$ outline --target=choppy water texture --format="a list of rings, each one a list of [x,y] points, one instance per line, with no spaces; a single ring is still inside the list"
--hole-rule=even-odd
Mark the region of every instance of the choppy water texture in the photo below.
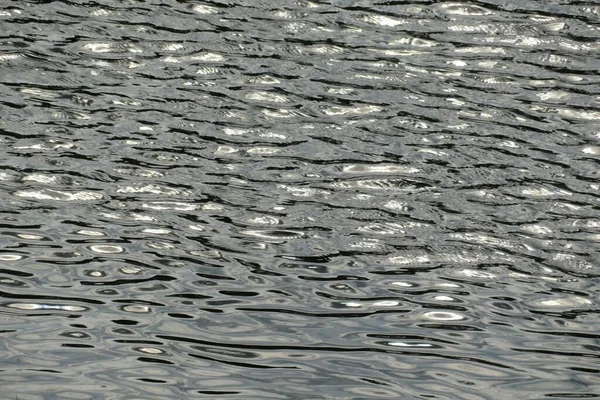
[[[5,399],[420,399],[533,399],[600,398],[599,246],[600,242],[600,2],[572,0],[491,0],[475,2],[330,0],[298,1],[223,0],[216,2],[104,1],[1,1],[0,14],[0,181],[2,208],[0,223],[0,398]]]

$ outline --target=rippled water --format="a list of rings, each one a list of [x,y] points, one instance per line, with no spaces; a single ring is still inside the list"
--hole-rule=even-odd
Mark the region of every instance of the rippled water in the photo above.
[[[371,399],[375,398],[498,399],[600,398],[600,178],[600,4],[596,1],[487,0],[478,2],[329,0],[297,1],[223,0],[216,2],[104,1],[4,1],[0,3],[0,182],[2,206],[0,221],[0,398],[5,399]]]

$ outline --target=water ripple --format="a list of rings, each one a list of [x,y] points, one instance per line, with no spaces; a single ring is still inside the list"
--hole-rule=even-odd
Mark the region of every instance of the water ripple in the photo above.
[[[3,38],[0,42],[0,188],[4,205],[0,223],[0,333],[3,353],[0,378],[3,398],[133,399],[226,398],[230,399],[551,398],[598,397],[600,214],[600,150],[599,7],[592,2],[480,1],[421,2],[299,1],[280,4],[231,0],[187,2],[5,2],[0,8]]]

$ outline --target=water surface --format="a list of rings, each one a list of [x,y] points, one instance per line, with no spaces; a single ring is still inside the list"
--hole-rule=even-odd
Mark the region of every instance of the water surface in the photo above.
[[[465,2],[421,1],[102,1],[1,1],[0,12],[0,397],[4,399],[361,399],[539,399],[600,398],[600,210],[600,5],[595,1],[492,0]]]

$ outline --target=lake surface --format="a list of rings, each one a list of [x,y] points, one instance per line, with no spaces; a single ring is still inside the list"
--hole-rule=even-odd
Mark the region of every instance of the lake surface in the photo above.
[[[541,399],[600,398],[600,3],[596,1],[487,0],[474,2],[341,0],[303,1],[220,0],[212,1],[0,1],[0,399],[55,399]]]

